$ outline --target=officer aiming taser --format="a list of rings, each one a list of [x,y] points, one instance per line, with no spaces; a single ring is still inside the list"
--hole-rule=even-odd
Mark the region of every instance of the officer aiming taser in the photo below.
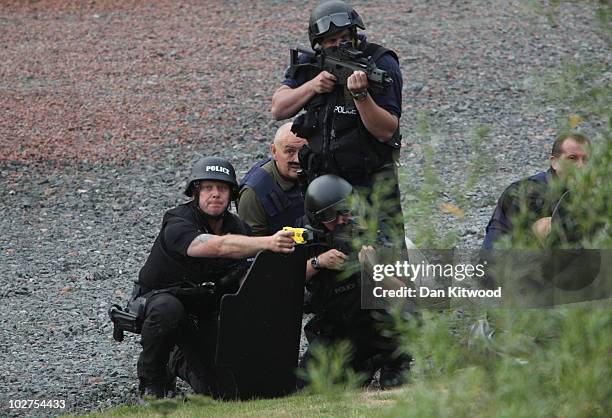
[[[293,233],[292,238],[296,244],[304,244],[308,242],[313,240],[314,236],[312,229],[302,228],[298,228],[286,226],[287,227],[283,227],[283,231],[292,231]]]
[[[290,50],[290,74],[293,78],[300,67],[313,67],[322,71],[326,71],[337,77],[337,84],[346,85],[348,77],[352,75],[354,71],[362,71],[367,75],[368,81],[371,87],[381,90],[390,85],[393,81],[386,71],[378,68],[371,56],[365,56],[363,52],[352,48],[349,42],[344,42],[338,46],[319,51],[308,50],[300,47]],[[304,63],[299,63],[299,53],[304,54],[308,57],[308,61]]]

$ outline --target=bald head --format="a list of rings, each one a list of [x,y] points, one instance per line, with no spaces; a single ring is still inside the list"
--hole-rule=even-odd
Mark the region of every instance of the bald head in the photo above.
[[[299,169],[298,152],[307,142],[305,139],[297,137],[291,131],[292,122],[288,122],[279,127],[275,135],[274,140],[270,147],[272,157],[276,163],[277,168],[281,176],[287,179],[297,179],[297,170]]]

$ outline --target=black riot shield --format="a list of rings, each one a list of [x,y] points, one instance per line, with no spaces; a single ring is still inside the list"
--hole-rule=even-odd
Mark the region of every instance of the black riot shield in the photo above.
[[[221,397],[227,399],[235,398],[272,397],[285,395],[295,390],[296,382],[295,372],[298,360],[302,315],[303,296],[306,262],[306,250],[304,246],[296,246],[295,251],[288,255],[276,254],[268,251],[259,253],[249,271],[243,284],[237,293],[223,296],[221,302],[216,357],[216,365],[233,377],[223,381],[221,389]]]

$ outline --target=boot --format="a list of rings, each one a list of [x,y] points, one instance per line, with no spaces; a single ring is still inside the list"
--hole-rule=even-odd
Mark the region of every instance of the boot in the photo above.
[[[143,378],[140,380],[139,389],[139,394],[141,399],[146,397],[150,397],[156,399],[173,398],[177,395],[176,376],[168,374],[166,381],[159,381],[150,383],[146,383]]]
[[[400,386],[406,383],[407,379],[406,373],[410,370],[411,357],[406,355],[401,355],[396,359],[383,365],[380,370],[380,375],[379,382],[381,390],[389,389]]]

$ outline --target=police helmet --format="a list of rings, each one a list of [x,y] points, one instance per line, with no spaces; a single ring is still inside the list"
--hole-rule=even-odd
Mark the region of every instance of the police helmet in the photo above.
[[[305,194],[305,211],[310,222],[315,223],[332,222],[337,216],[337,212],[348,211],[349,209],[347,199],[352,190],[352,186],[345,180],[337,175],[327,174],[314,179],[309,185]]]
[[[343,1],[337,0],[331,0],[318,4],[310,15],[309,24],[309,38],[312,48],[315,49],[315,45],[320,42],[326,36],[344,29],[358,27],[365,31],[365,26],[361,18],[354,9]]]
[[[218,157],[203,157],[194,164],[192,171],[187,183],[184,193],[191,198],[193,194],[195,182],[206,180],[219,181],[227,183],[231,189],[231,198],[234,199],[237,197],[238,185],[234,168],[228,160]]]

